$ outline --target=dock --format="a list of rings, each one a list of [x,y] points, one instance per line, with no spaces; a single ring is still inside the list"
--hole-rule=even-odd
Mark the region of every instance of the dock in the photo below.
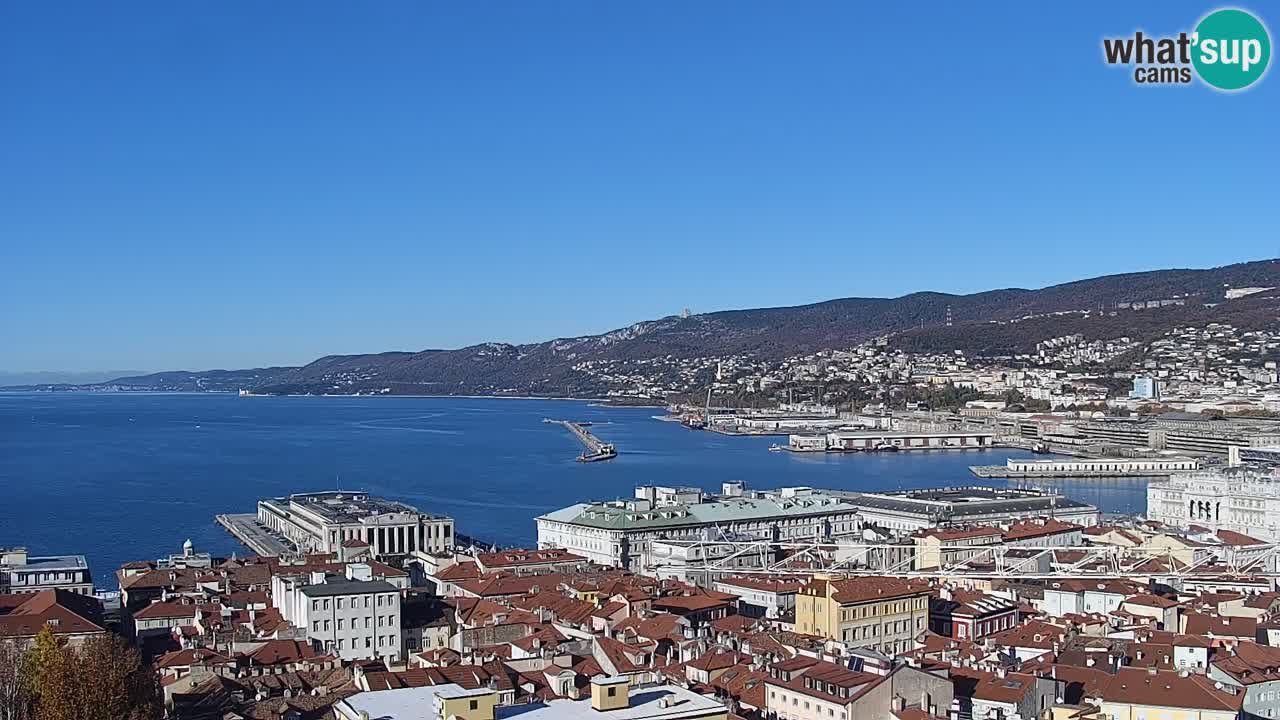
[[[584,446],[586,450],[576,458],[580,462],[593,462],[611,459],[617,456],[616,448],[612,444],[604,442],[594,435],[587,429],[591,423],[545,418],[543,422],[559,425],[570,431]]]
[[[248,513],[244,514],[221,514],[216,516],[216,522],[224,528],[241,543],[260,556],[279,556],[296,552],[294,547],[258,523],[256,514]]]

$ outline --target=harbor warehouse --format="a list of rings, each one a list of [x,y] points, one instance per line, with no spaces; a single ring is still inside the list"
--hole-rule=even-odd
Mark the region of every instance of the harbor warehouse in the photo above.
[[[806,487],[785,488],[773,491],[746,491],[739,483],[726,483],[721,495],[709,494],[695,488],[638,487],[634,499],[577,504],[536,518],[539,548],[563,548],[601,564],[633,569],[649,550],[650,542],[657,539],[712,539],[730,535],[782,541],[809,539],[860,538],[861,526],[856,507],[846,499]]]
[[[333,553],[345,542],[364,542],[375,556],[404,555],[417,551],[442,552],[454,546],[454,523],[451,518],[424,513],[409,505],[356,492],[332,491],[300,494],[285,497],[259,500],[257,516],[259,523],[289,540],[302,552]]]

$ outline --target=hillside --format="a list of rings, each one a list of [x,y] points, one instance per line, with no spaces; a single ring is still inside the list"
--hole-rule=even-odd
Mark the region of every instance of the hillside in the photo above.
[[[204,373],[170,373],[123,379],[104,384],[131,389],[233,389],[240,386],[267,393],[509,394],[563,396],[597,396],[608,390],[608,382],[574,367],[585,362],[636,362],[668,356],[687,359],[746,355],[768,361],[823,349],[848,347],[878,336],[893,335],[892,344],[910,351],[958,350],[995,355],[1024,351],[1042,339],[1079,332],[1089,337],[1152,337],[1180,325],[1222,321],[1248,326],[1275,321],[1280,304],[1274,292],[1223,302],[1224,287],[1280,287],[1280,261],[1267,260],[1202,270],[1176,269],[1106,276],[1033,290],[1012,288],[965,295],[919,292],[896,298],[844,298],[803,306],[725,311],[642,322],[609,333],[522,345],[489,343],[458,349],[324,357],[302,367]],[[1129,305],[1157,301],[1165,301],[1164,306],[1134,310]],[[945,325],[949,306],[953,325]]]

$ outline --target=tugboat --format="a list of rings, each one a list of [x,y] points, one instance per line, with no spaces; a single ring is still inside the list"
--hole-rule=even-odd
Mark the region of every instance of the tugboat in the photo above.
[[[601,445],[598,451],[591,453],[584,452],[577,457],[577,461],[585,463],[602,461],[611,459],[617,456],[616,448],[611,444],[605,444]]]

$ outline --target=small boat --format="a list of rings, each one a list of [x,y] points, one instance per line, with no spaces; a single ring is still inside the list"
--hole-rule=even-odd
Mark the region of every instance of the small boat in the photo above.
[[[875,446],[875,451],[880,452],[897,452],[900,448],[896,445],[888,443],[880,443]]]
[[[785,448],[775,443],[770,445],[769,450],[771,452],[780,452],[785,450]]]

